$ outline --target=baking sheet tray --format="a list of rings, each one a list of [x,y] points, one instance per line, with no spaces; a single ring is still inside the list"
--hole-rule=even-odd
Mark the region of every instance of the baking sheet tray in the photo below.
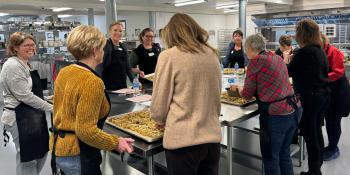
[[[227,93],[228,92],[223,92],[221,95],[221,101],[222,103],[226,103],[232,105],[243,107],[245,107],[250,105],[256,102],[256,99],[254,98],[251,100],[247,100],[247,102],[242,104],[240,104],[225,98],[224,97],[228,96]]]
[[[108,118],[106,123],[118,129],[135,136],[147,142],[153,142],[159,140],[163,137],[163,134],[157,137],[151,137],[143,135],[133,130],[119,126],[113,123],[112,120],[116,118],[125,117],[131,117],[136,114],[143,112],[149,112],[148,108],[147,110],[143,110],[132,112],[122,114],[114,116]]]
[[[154,75],[155,75],[153,72],[152,74],[148,74],[144,76],[144,79],[146,79],[152,82],[154,81]]]

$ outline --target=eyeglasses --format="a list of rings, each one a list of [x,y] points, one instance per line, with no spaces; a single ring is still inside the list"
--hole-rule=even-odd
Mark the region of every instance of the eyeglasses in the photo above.
[[[26,44],[22,45],[22,47],[29,48],[36,47],[36,44]]]
[[[146,38],[154,38],[154,36],[150,35],[145,35]]]

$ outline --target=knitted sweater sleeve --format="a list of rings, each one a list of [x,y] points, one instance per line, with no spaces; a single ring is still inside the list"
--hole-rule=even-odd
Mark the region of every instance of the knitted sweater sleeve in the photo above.
[[[102,150],[106,150],[110,151],[116,149],[118,144],[118,136],[110,134],[108,134],[102,130],[97,127],[97,123],[99,119],[101,106],[105,95],[103,89],[103,81],[96,81],[96,79],[88,79],[83,83],[85,84],[82,89],[82,93],[79,100],[77,107],[76,116],[76,122],[75,131],[78,138],[87,144],[91,146]]]

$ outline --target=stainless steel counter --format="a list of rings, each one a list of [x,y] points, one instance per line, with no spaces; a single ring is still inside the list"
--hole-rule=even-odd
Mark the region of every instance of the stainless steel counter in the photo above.
[[[227,126],[227,135],[226,133],[227,139],[227,173],[228,175],[232,175],[233,169],[232,165],[233,149],[232,151],[233,145],[233,126],[238,123],[249,119],[259,114],[258,111],[258,107],[256,103],[250,105],[246,107],[240,107],[226,104],[222,104],[221,107],[221,111],[222,117],[221,115],[220,120],[222,125]]]
[[[246,107],[240,107],[226,104],[222,104],[221,109],[221,114],[220,119],[222,126],[227,126],[227,136],[228,160],[228,174],[231,175],[232,173],[232,152],[233,126],[239,122],[244,121],[257,115],[257,104],[253,104]],[[107,123],[104,127],[104,131],[111,133],[116,134],[123,137],[130,137],[135,139],[134,146],[134,153],[146,159],[148,163],[148,175],[154,175],[154,165],[153,156],[163,151],[162,141],[158,141],[153,143],[148,143],[144,141],[122,131],[110,126]],[[129,96],[114,94],[109,94],[111,101],[111,109],[110,116],[114,116],[120,114],[144,109],[150,107],[145,105],[135,103],[124,100]]]
[[[135,141],[133,145],[134,149],[134,153],[146,159],[148,164],[148,173],[149,175],[153,175],[154,173],[154,166],[153,155],[163,151],[164,150],[162,146],[162,140],[151,143],[148,143],[136,137],[115,128],[107,124],[105,124],[104,129],[106,132],[115,134],[119,136],[126,137],[130,137],[134,139]],[[111,102],[111,107],[110,116],[113,116],[125,113],[144,109],[149,107],[144,105],[131,102],[126,100],[129,96],[123,95],[114,94],[110,93],[109,95]]]
[[[232,127],[236,124],[242,121],[246,120],[259,114],[258,111],[258,107],[256,103],[254,103],[250,105],[245,107],[241,107],[227,104],[222,103],[221,106],[221,115],[220,120],[222,125]]]

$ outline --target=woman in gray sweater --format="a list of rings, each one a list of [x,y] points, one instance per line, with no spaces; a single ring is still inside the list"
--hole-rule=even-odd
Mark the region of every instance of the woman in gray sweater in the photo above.
[[[16,156],[16,174],[20,175],[24,174],[29,175],[38,175],[40,172],[45,162],[48,150],[49,137],[46,119],[44,111],[52,111],[52,105],[43,100],[43,96],[40,78],[37,72],[32,70],[28,62],[34,54],[36,50],[36,45],[32,36],[22,32],[15,32],[10,36],[7,51],[10,57],[5,63],[0,74],[0,85],[3,91],[4,103],[4,109],[1,121],[4,125],[4,137],[7,138],[6,130],[10,132],[13,138],[17,153]]]

